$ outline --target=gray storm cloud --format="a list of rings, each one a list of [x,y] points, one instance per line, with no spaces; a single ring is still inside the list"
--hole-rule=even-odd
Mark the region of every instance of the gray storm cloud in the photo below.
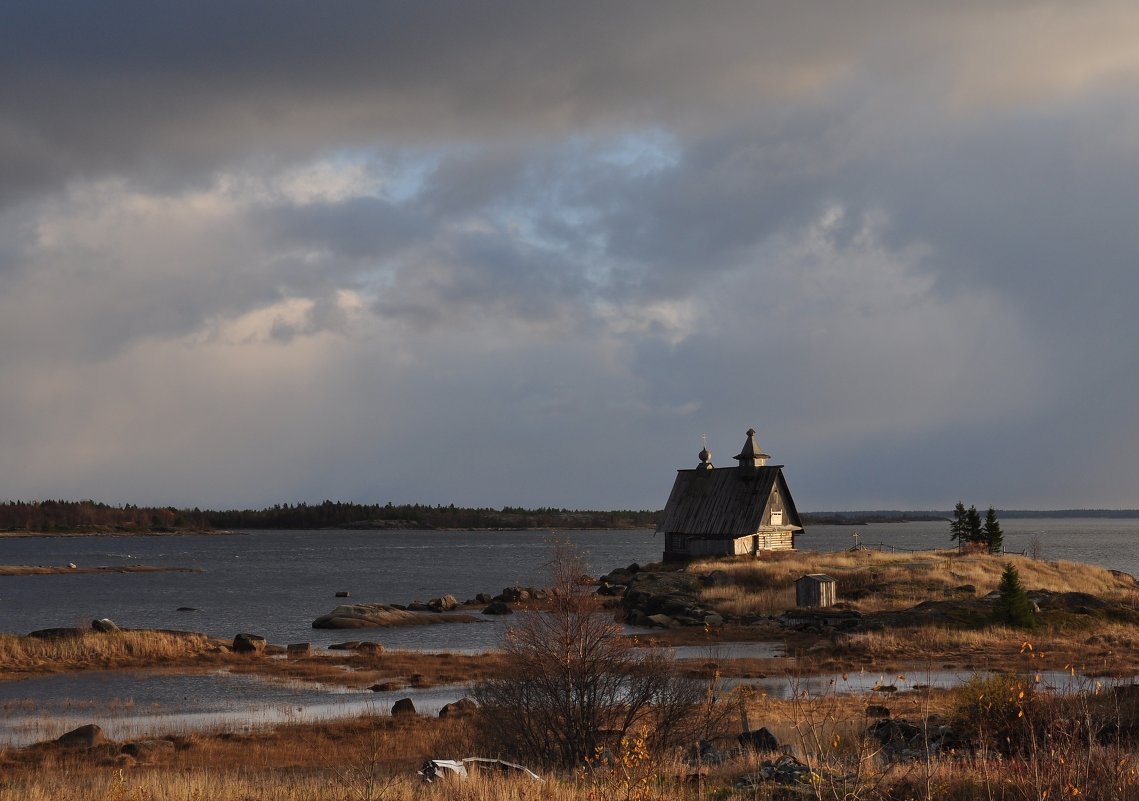
[[[953,4],[547,4],[542,3],[346,4],[316,12],[302,4],[11,5],[0,12],[0,422],[0,498],[91,497],[114,502],[223,506],[326,499],[640,508],[661,506],[674,469],[692,464],[703,432],[724,459],[749,425],[788,472],[802,508],[948,507],[961,496],[1006,507],[1139,506],[1130,459],[1139,439],[1135,413],[1139,228],[1132,223],[1139,183],[1139,13],[1116,3]]]

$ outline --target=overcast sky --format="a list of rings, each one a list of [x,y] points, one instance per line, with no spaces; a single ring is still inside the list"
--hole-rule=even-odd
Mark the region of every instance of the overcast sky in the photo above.
[[[153,3],[4,3],[0,22],[0,499],[64,498],[211,508],[325,500],[660,509],[677,468],[695,467],[704,433],[716,465],[731,466],[750,426],[785,472],[800,509],[949,508],[957,501],[1008,508],[1139,507],[1139,46],[1139,7],[1127,2],[544,3],[536,2]]]

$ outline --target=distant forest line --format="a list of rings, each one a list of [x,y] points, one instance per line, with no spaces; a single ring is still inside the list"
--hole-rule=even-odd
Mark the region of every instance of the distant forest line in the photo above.
[[[265,509],[220,511],[166,507],[116,506],[90,500],[78,501],[49,500],[32,502],[12,501],[0,503],[0,531],[60,533],[104,532],[117,533],[146,532],[182,532],[248,529],[310,529],[335,528],[388,529],[620,529],[656,527],[662,510],[575,510],[549,507],[527,508],[505,506],[500,509],[413,504],[362,504],[327,501],[316,504],[279,504]],[[876,523],[950,520],[952,511],[933,511],[864,510],[856,511],[801,513],[804,525],[857,525]],[[1139,518],[1138,510],[1070,509],[1066,510],[997,510],[1001,518]]]

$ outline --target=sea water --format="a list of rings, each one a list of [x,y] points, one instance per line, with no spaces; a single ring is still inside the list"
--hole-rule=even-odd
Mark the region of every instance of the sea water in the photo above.
[[[110,566],[149,565],[191,569],[195,572],[73,574],[0,577],[0,631],[15,633],[56,626],[89,626],[92,619],[107,617],[124,627],[185,629],[228,638],[241,631],[261,634],[274,643],[309,642],[319,646],[346,639],[376,639],[389,648],[477,652],[497,648],[510,619],[476,615],[480,622],[352,631],[312,630],[311,620],[345,602],[406,603],[452,593],[460,600],[513,585],[542,586],[549,582],[549,566],[555,543],[571,542],[584,554],[589,572],[596,576],[615,567],[658,560],[664,543],[650,531],[497,532],[367,531],[315,531],[250,531],[231,535],[44,537],[0,538],[0,564]],[[18,744],[52,736],[96,719],[118,738],[220,727],[227,728],[344,716],[369,711],[386,712],[396,698],[372,692],[219,673],[193,676],[118,671],[48,677],[0,683],[0,705],[8,724],[0,727],[0,742]],[[1081,519],[1013,519],[1003,523],[1007,551],[1035,551],[1044,559],[1082,561],[1139,574],[1139,520]],[[833,551],[859,544],[890,549],[930,549],[950,546],[947,521],[856,526],[812,526],[798,540],[801,549]],[[464,693],[460,686],[426,691],[399,690],[399,696],[420,694],[415,703],[429,712]],[[774,696],[798,690],[784,677],[752,681]],[[803,687],[824,692],[835,677],[813,677]],[[968,674],[924,677],[925,684],[955,683]]]

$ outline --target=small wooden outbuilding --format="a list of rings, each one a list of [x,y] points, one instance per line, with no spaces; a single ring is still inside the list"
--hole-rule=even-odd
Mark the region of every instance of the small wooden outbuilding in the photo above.
[[[795,581],[797,607],[804,608],[823,608],[832,606],[836,601],[836,583],[834,579],[824,574],[809,574],[803,576]]]
[[[711,463],[711,454],[706,447],[699,453],[700,463],[695,469],[679,469],[657,533],[665,534],[664,561],[691,559],[705,556],[758,555],[760,551],[795,548],[795,537],[803,528],[780,465],[767,465],[769,456],[761,451],[755,437],[756,431],[749,428],[744,446],[735,458],[738,466],[715,468]]]

